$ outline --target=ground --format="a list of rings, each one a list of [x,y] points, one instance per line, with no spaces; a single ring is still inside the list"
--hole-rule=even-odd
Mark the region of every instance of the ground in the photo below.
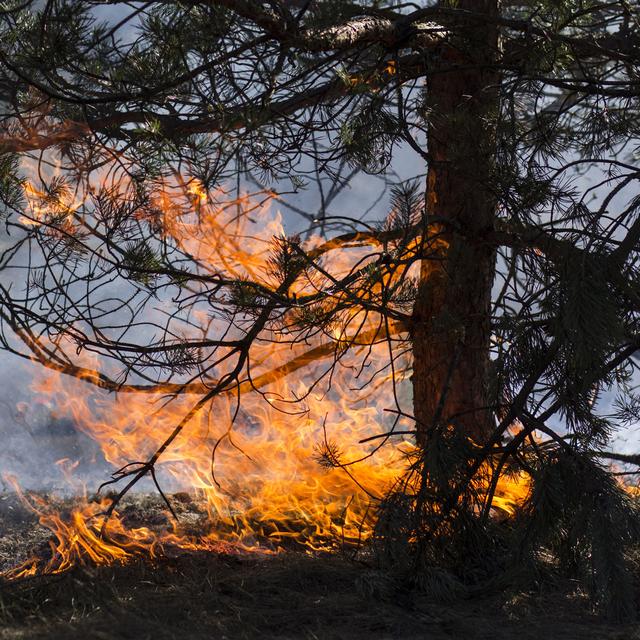
[[[252,554],[174,551],[169,558],[140,559],[123,566],[77,568],[63,574],[30,578],[0,584],[0,640],[36,639],[103,640],[235,639],[320,640],[410,640],[414,639],[567,640],[640,640],[639,625],[610,625],[592,613],[587,599],[569,582],[548,580],[529,592],[495,588],[480,595],[442,603],[387,581],[384,574],[375,569],[364,553],[356,560],[346,553],[314,555],[292,551],[268,557]],[[45,533],[14,500],[0,498],[0,569],[27,555],[29,547],[41,545]]]

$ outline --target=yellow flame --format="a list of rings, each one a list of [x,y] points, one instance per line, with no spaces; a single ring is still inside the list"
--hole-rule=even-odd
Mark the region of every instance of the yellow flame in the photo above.
[[[198,542],[175,531],[159,535],[146,528],[129,529],[114,512],[103,537],[99,535],[100,515],[108,507],[107,501],[81,503],[66,520],[35,497],[40,522],[54,533],[49,562],[34,557],[8,575],[15,578],[39,572],[60,572],[80,562],[104,564],[123,561],[138,553],[154,556],[166,544],[192,548],[210,548],[231,542],[236,548],[273,553],[291,538],[310,550],[331,549],[337,540],[358,544],[373,536],[375,498],[383,497],[406,467],[405,453],[415,445],[405,435],[369,457],[377,442],[361,442],[380,432],[394,401],[390,371],[367,385],[365,375],[354,376],[365,353],[370,371],[383,370],[388,358],[387,331],[402,333],[402,327],[383,328],[376,314],[355,311],[325,334],[319,334],[309,343],[292,341],[274,329],[253,345],[251,380],[240,381],[241,412],[234,422],[237,399],[234,393],[222,394],[193,416],[157,464],[161,480],[170,475],[179,486],[193,488],[206,503],[213,531]],[[162,213],[162,231],[210,273],[249,280],[274,290],[278,285],[269,263],[274,238],[284,235],[280,214],[269,209],[273,194],[263,193],[231,198],[222,192],[210,193],[196,180],[163,185],[152,194],[154,209]],[[178,395],[169,405],[164,402],[168,387],[153,394],[120,394],[113,397],[85,383],[98,380],[96,371],[108,371],[108,364],[94,354],[80,352],[77,363],[86,370],[78,380],[50,371],[35,380],[33,392],[47,398],[101,446],[105,459],[117,468],[151,456],[195,402],[188,394]],[[58,204],[31,185],[25,188],[35,225],[60,212],[72,221],[81,203],[64,191]],[[328,247],[325,259],[332,274],[339,278],[370,253],[370,247],[348,247]],[[529,485],[524,477],[499,482],[495,505],[509,514],[526,495]],[[328,286],[323,274],[303,274],[291,289],[298,297]],[[323,388],[314,385],[332,363],[336,345],[352,346]],[[412,274],[382,272],[365,296],[374,296],[395,278],[405,278]],[[211,321],[207,311],[196,310],[193,317],[204,326]],[[333,304],[345,302],[345,291],[332,293]],[[212,375],[223,377],[231,365],[220,365]],[[408,364],[395,372],[397,383],[405,377]],[[312,237],[305,248],[319,247],[323,241]],[[330,463],[360,461],[345,468]],[[406,251],[419,251],[417,239]],[[217,452],[212,476],[212,449]],[[70,474],[73,464],[61,462]]]

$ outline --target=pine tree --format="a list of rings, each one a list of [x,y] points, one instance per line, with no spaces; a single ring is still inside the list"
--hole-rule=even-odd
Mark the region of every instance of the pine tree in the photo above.
[[[499,2],[492,0],[411,3],[338,0],[220,0],[140,3],[18,0],[2,3],[0,61],[2,96],[0,187],[7,235],[0,264],[11,277],[27,247],[43,256],[42,266],[27,265],[27,287],[1,285],[0,306],[5,348],[60,371],[121,391],[159,389],[200,394],[194,410],[246,380],[254,342],[267,332],[303,340],[348,324],[354,313],[375,321],[379,330],[315,352],[338,360],[358,340],[389,340],[391,366],[398,353],[411,349],[416,452],[407,475],[382,508],[379,529],[387,543],[402,530],[412,571],[423,578],[439,563],[459,579],[471,562],[479,576],[550,548],[574,572],[590,575],[594,596],[613,615],[630,615],[631,605],[626,550],[636,539],[634,506],[605,466],[613,454],[606,450],[613,430],[640,419],[634,356],[640,345],[638,325],[640,35],[638,6],[628,2]],[[298,211],[309,226],[299,236],[274,240],[270,287],[257,278],[229,277],[203,270],[198,257],[167,239],[166,221],[153,192],[187,166],[193,182],[183,185],[197,211],[199,192],[244,181],[279,191],[286,180],[295,193],[316,177],[323,197],[319,212]],[[108,311],[91,312],[106,280],[122,277],[135,285],[139,309],[172,286],[190,293],[192,305],[203,302],[243,331],[243,338],[178,336],[167,330],[144,343],[106,329]],[[335,217],[326,208],[349,180],[361,172],[384,178],[390,211],[380,225],[363,222],[363,211]],[[498,477],[522,472],[532,477],[533,489],[508,535],[490,516]],[[369,247],[369,261],[334,275],[324,257],[336,247]],[[122,364],[122,380],[78,365],[72,349],[98,352]],[[406,148],[418,159],[424,180],[393,184],[392,161]],[[24,191],[27,160],[64,166],[64,173]],[[75,195],[92,173],[106,168],[128,179],[107,181],[76,206]],[[127,487],[148,472],[180,431],[181,423],[156,454],[129,474]],[[340,464],[339,444],[329,442],[319,455],[326,465]],[[208,378],[210,363],[219,356],[232,365],[220,379]],[[302,239],[313,232],[325,242],[309,248]],[[602,407],[605,393],[617,397],[614,411]],[[419,269],[415,283],[407,277],[413,264]],[[77,287],[85,287],[94,297],[78,297]],[[309,285],[296,295],[292,286],[303,281]]]

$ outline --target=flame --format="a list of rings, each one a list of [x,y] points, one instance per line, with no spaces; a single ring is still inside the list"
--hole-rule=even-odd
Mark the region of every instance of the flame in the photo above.
[[[128,528],[114,511],[102,537],[100,531],[108,500],[80,503],[65,519],[34,495],[28,501],[53,536],[49,561],[34,557],[8,574],[12,579],[39,572],[56,573],[79,563],[107,564],[122,562],[138,554],[154,557],[166,546],[213,549],[224,543],[245,550],[274,553],[292,540],[310,551],[333,549],[338,543],[358,545],[373,536],[375,504],[405,471],[407,454],[415,446],[410,436],[395,437],[392,446],[378,447],[374,437],[391,421],[386,409],[394,406],[393,384],[406,385],[410,362],[401,360],[393,371],[388,371],[389,347],[387,340],[406,331],[399,325],[386,326],[376,314],[352,311],[324,332],[318,332],[305,342],[292,340],[285,329],[267,328],[251,349],[251,379],[244,377],[237,387],[212,399],[210,404],[195,411],[155,467],[161,483],[194,490],[206,505],[212,531],[198,540],[180,534],[178,525],[161,535],[146,528]],[[205,274],[250,281],[274,292],[279,285],[270,263],[274,239],[285,235],[281,215],[271,210],[273,193],[263,192],[232,197],[222,191],[209,192],[199,180],[178,178],[160,185],[151,196],[151,206],[137,214],[140,220],[160,225],[162,234],[198,264]],[[106,460],[117,469],[138,460],[148,459],[190,411],[195,401],[189,391],[202,394],[232,368],[223,361],[167,404],[166,395],[181,385],[159,385],[154,393],[108,393],[86,382],[99,382],[98,371],[105,371],[117,380],[119,372],[94,353],[80,351],[75,379],[50,369],[36,378],[32,392],[53,404],[59,414],[72,417],[77,426],[99,444]],[[326,243],[313,237],[303,247],[309,251],[325,246],[324,257],[335,277],[349,273],[355,263],[369,269],[373,285],[363,294],[369,301],[394,280],[412,277],[409,271],[388,272],[374,264],[369,247]],[[51,220],[81,225],[83,200],[62,189],[54,201],[48,193],[27,183],[25,191],[32,212],[24,225],[37,226]],[[527,494],[529,485],[525,477],[499,481],[494,504],[510,515]],[[301,297],[329,287],[324,274],[303,272],[286,295]],[[215,335],[224,325],[206,309],[195,308],[193,315],[205,336]],[[334,290],[326,304],[340,305],[350,293]],[[340,363],[326,379],[336,353],[342,354]],[[170,300],[158,299],[158,308],[169,307]],[[366,369],[382,373],[368,381]],[[67,460],[63,465],[72,475],[74,465]],[[418,251],[418,240],[404,250]],[[391,62],[385,72],[396,72]]]
[[[13,479],[12,483],[23,503],[38,515],[40,523],[52,532],[50,543],[50,559],[44,563],[41,557],[34,556],[4,574],[6,579],[17,579],[31,576],[37,573],[55,574],[66,571],[74,566],[83,564],[106,565],[125,562],[134,555],[142,553],[151,558],[155,557],[159,541],[148,528],[125,528],[117,513],[114,518],[110,519],[104,536],[96,524],[111,501],[106,498],[98,502],[85,502],[72,510],[66,520],[41,498],[35,495],[25,496]]]
[[[519,472],[515,477],[510,477],[506,475],[500,476],[492,503],[495,508],[500,510],[510,516],[514,516],[519,506],[523,504],[529,495],[531,490],[531,478],[523,472]]]
[[[187,193],[192,194],[190,195],[194,196],[196,202],[203,206],[207,204],[208,198],[208,194],[201,181],[194,178],[190,183],[187,188]]]
[[[22,225],[36,227],[52,223],[58,226],[65,223],[70,223],[74,213],[83,205],[83,198],[76,198],[66,184],[60,181],[50,190],[39,189],[31,182],[27,181],[22,185],[27,204],[25,208],[27,215],[19,215],[18,220]]]

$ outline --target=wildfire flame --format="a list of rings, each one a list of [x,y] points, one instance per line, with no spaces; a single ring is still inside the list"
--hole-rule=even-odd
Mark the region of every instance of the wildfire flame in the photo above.
[[[139,553],[154,557],[164,545],[211,549],[229,542],[239,549],[275,553],[290,539],[310,550],[332,549],[338,541],[357,545],[373,536],[375,501],[384,496],[406,467],[406,455],[415,447],[411,436],[394,437],[394,444],[377,449],[375,437],[390,420],[385,410],[393,406],[392,377],[398,385],[408,376],[409,365],[381,374],[368,383],[354,374],[365,350],[371,371],[383,371],[388,358],[387,333],[402,333],[402,327],[384,327],[374,318],[355,314],[325,334],[318,334],[311,343],[288,340],[285,332],[268,334],[254,343],[251,380],[244,379],[232,393],[222,393],[194,414],[157,463],[160,480],[193,489],[206,504],[212,531],[198,540],[180,534],[178,528],[160,535],[146,528],[127,528],[116,511],[109,520],[103,537],[99,532],[109,500],[83,502],[64,519],[34,495],[27,501],[52,534],[50,561],[34,558],[6,574],[13,579],[39,572],[56,573],[79,563],[107,564],[124,561]],[[154,215],[161,215],[163,232],[208,272],[252,281],[273,290],[277,287],[269,263],[274,237],[285,235],[280,215],[271,211],[272,194],[262,193],[232,199],[221,193],[209,193],[196,179],[180,180],[153,194]],[[106,393],[81,380],[50,370],[36,378],[32,392],[54,404],[59,414],[71,416],[77,426],[99,444],[106,460],[117,468],[150,457],[189,411],[195,400],[185,393],[166,403],[170,384],[154,393]],[[22,223],[33,228],[58,215],[76,225],[82,200],[62,189],[57,201],[28,183],[25,190],[32,212]],[[529,482],[524,477],[500,481],[493,503],[509,515],[526,496]],[[354,263],[365,258],[369,249],[356,246],[345,248],[337,245],[324,256],[333,274],[347,273]],[[86,380],[97,379],[96,371],[108,369],[108,363],[83,350],[77,357]],[[331,376],[330,385],[314,386],[334,362],[330,358],[340,343],[351,347]],[[319,287],[314,279],[301,277],[292,287],[292,294],[303,295]],[[212,332],[221,326],[203,309],[196,309],[193,316]],[[322,239],[310,238],[306,248],[321,246]],[[227,372],[223,364],[214,372],[218,378]],[[237,418],[237,393],[242,396]]]

